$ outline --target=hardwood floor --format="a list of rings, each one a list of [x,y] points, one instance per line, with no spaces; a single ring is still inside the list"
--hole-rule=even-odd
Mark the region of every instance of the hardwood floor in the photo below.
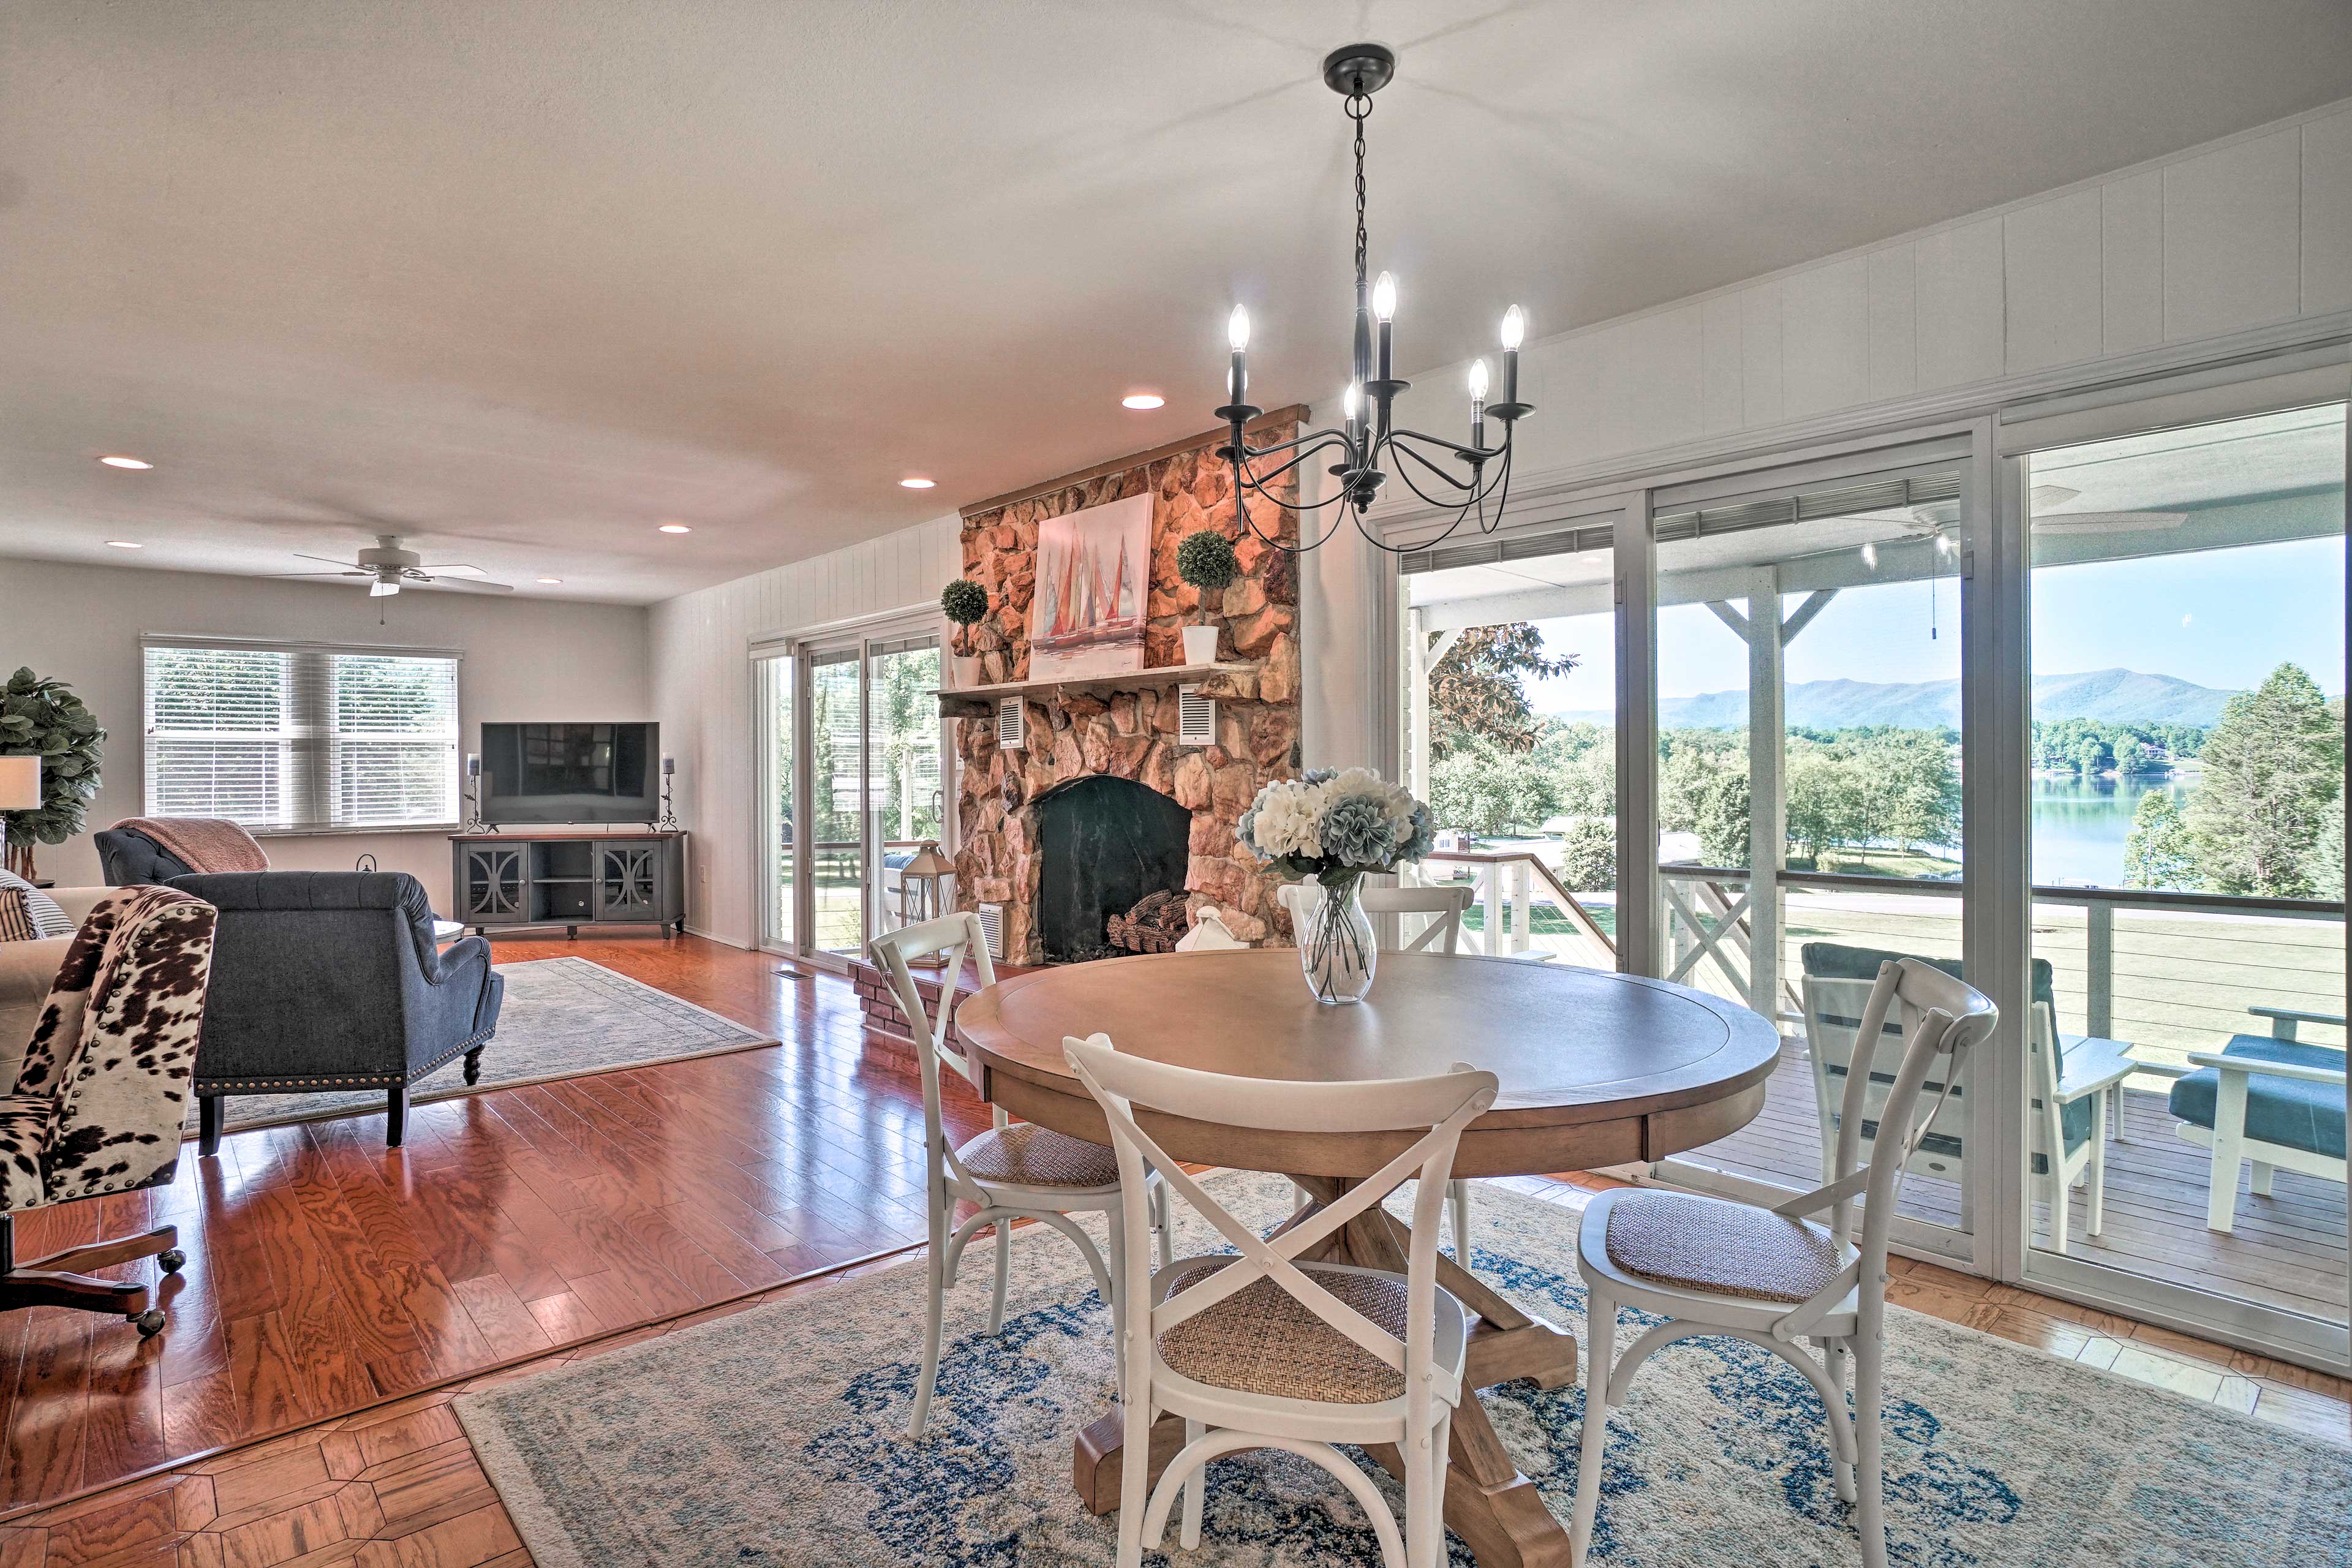
[[[499,963],[573,952],[779,1036],[785,1045],[423,1105],[412,1110],[404,1149],[384,1150],[382,1113],[232,1134],[211,1160],[187,1147],[171,1187],[35,1212],[19,1226],[19,1250],[33,1255],[154,1224],[177,1224],[189,1263],[164,1289],[172,1327],[148,1342],[116,1321],[47,1308],[0,1316],[0,1510],[57,1499],[188,1456],[335,1416],[598,1335],[698,1309],[921,1238],[919,1083],[862,1059],[863,1021],[846,984],[778,977],[772,960],[693,939],[556,940],[499,942]],[[955,1114],[964,1134],[985,1127],[984,1111],[966,1096]]]
[[[703,941],[500,942],[500,963],[574,952],[780,1036],[783,1046],[419,1107],[405,1151],[383,1150],[381,1115],[231,1135],[214,1162],[187,1155],[173,1188],[47,1213],[26,1246],[40,1249],[163,1216],[180,1223],[191,1258],[166,1336],[142,1343],[121,1324],[44,1310],[0,1317],[0,1568],[268,1567],[520,1568],[530,1561],[445,1405],[467,1385],[592,1353],[898,1261],[848,1262],[919,1237],[919,1091],[910,1075],[865,1063],[860,1019],[845,982],[777,977],[773,960]],[[2352,1445],[2352,1384],[1926,1264],[1901,1263],[1890,1295],[1908,1307]],[[1572,1208],[1607,1180],[1572,1175],[1510,1184]],[[958,1101],[963,1133],[985,1124],[976,1103]]]

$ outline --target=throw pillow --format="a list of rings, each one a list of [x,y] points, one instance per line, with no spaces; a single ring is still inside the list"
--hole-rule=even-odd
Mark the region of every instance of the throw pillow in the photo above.
[[[14,874],[0,870],[0,941],[28,941],[74,935],[76,924],[51,897]]]

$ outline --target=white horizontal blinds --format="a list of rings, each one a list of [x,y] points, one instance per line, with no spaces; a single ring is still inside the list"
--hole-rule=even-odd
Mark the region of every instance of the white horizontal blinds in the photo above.
[[[1400,573],[1407,576],[1470,565],[1493,565],[1554,555],[1609,550],[1613,537],[1612,525],[1607,522],[1572,529],[1515,532],[1494,537],[1455,538],[1433,546],[1405,551],[1398,556]]]
[[[283,828],[294,824],[298,724],[293,654],[283,650],[150,646],[144,648],[145,726],[144,732],[145,815],[152,816],[229,817],[251,828]]]
[[[150,637],[144,640],[146,809],[150,816],[223,816],[258,832],[453,825],[457,817],[457,657],[453,654]]]
[[[457,816],[457,662],[446,658],[360,653],[324,655],[329,682],[328,805],[331,826],[366,826],[446,824]]]

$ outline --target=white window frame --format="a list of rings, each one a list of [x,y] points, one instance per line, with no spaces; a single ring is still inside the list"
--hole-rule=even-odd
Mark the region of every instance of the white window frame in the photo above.
[[[152,720],[153,693],[149,685],[148,655],[163,649],[271,653],[317,664],[295,681],[291,700],[308,710],[294,713],[278,735],[284,748],[285,789],[291,803],[279,821],[240,821],[257,838],[417,832],[447,833],[459,827],[463,716],[463,650],[446,647],[236,637],[199,634],[142,633],[141,637],[142,809],[150,816],[170,815],[169,805],[157,799],[156,741],[163,737]],[[332,710],[332,661],[339,657],[383,657],[444,661],[450,666],[450,726],[446,736],[420,737],[447,746],[446,816],[428,821],[336,821],[335,724]]]

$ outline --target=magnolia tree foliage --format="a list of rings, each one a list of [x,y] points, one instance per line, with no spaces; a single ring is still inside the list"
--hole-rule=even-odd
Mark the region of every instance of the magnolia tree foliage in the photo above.
[[[1541,728],[1529,702],[1521,678],[1558,677],[1575,668],[1574,657],[1547,658],[1540,632],[1533,623],[1521,622],[1465,629],[1428,674],[1432,756],[1442,758],[1469,742],[1483,741],[1504,752],[1524,754],[1536,749]]]

